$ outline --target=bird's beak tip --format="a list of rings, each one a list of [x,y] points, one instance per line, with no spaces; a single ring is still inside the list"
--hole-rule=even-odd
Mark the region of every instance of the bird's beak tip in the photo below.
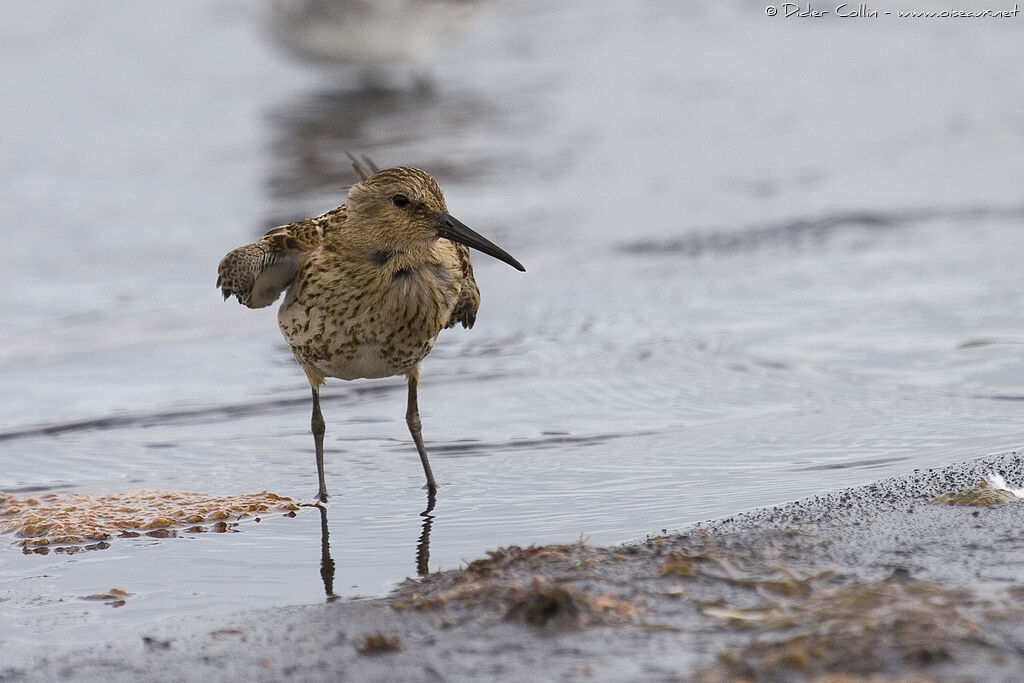
[[[446,210],[441,216],[439,236],[456,241],[504,262],[521,272],[525,272],[525,267],[505,251],[450,215]]]

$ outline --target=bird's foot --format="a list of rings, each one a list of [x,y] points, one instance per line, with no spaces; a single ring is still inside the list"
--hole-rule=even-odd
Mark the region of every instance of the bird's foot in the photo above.
[[[302,507],[313,507],[322,508],[326,509],[327,501],[327,496],[326,492],[320,492],[312,501],[299,504]]]

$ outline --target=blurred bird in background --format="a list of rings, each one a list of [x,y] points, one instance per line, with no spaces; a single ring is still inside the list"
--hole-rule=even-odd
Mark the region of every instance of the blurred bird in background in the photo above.
[[[290,55],[307,62],[325,65],[339,65],[354,69],[363,85],[384,87],[396,69],[411,74],[414,84],[419,88],[430,87],[427,65],[432,55],[455,35],[466,28],[486,0],[271,0],[263,13],[263,21],[271,38]]]

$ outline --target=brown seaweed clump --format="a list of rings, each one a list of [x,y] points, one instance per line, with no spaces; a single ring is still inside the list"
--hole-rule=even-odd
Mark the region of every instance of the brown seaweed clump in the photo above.
[[[107,605],[115,608],[124,606],[128,598],[134,595],[120,588],[113,587],[108,592],[88,595],[78,597],[83,600],[102,601]]]
[[[980,481],[973,488],[942,494],[934,498],[929,502],[936,504],[982,506],[1005,503],[1019,499],[1014,492],[985,481]]]
[[[25,552],[45,553],[52,549],[63,553],[110,547],[106,540],[116,536],[133,537],[145,534],[156,537],[174,536],[178,527],[196,531],[227,531],[241,519],[270,511],[294,512],[299,507],[292,499],[268,492],[230,496],[218,496],[186,491],[146,489],[108,494],[49,493],[21,498],[0,491],[0,533],[13,533],[20,537]]]
[[[360,654],[369,655],[382,654],[396,652],[402,649],[401,638],[396,634],[391,634],[379,632],[365,635],[356,643],[355,647]]]
[[[574,545],[555,545],[523,548],[512,546],[488,552],[488,558],[472,562],[463,570],[451,570],[435,576],[427,592],[419,592],[416,582],[408,581],[400,592],[400,599],[393,605],[397,609],[437,609],[450,607],[456,610],[484,606],[497,610],[505,619],[557,630],[576,629],[597,624],[611,625],[628,623],[646,610],[627,599],[623,599],[609,592],[591,593],[575,585],[591,570],[600,570],[605,552],[581,543]]]
[[[838,672],[860,675],[905,671],[931,665],[955,662],[980,649],[994,655],[999,652],[998,644],[986,636],[984,625],[989,617],[998,617],[992,606],[963,588],[947,587],[927,581],[909,582],[880,581],[818,590],[798,602],[766,605],[757,610],[749,610],[750,619],[743,622],[746,627],[762,631],[762,635],[741,646],[727,649],[719,654],[719,663],[730,676],[747,677],[758,680],[796,678]]]
[[[791,566],[807,554],[797,545],[785,547],[779,541],[819,542],[814,540],[755,531],[736,544],[738,537],[690,541],[664,554],[658,574],[676,583],[666,594],[692,602],[710,629],[750,634],[748,639],[719,650],[716,667],[696,677],[703,681],[764,680],[823,680],[829,674],[856,677],[887,675],[926,670],[941,672],[967,663],[993,661],[1002,656],[1007,644],[992,625],[1002,621],[1019,622],[1024,612],[1016,605],[1012,590],[1008,600],[987,598],[967,588],[910,578],[909,573],[895,572],[887,579],[867,580],[845,577],[839,571],[811,566]]]

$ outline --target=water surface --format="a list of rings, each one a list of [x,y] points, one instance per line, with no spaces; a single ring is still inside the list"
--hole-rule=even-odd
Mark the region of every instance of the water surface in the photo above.
[[[453,214],[496,241],[528,266],[525,275],[478,254],[474,264],[484,299],[475,329],[446,331],[425,364],[419,404],[440,490],[429,526],[429,569],[451,568],[498,545],[575,541],[610,543],[827,489],[1022,447],[1024,143],[1019,25],[1013,21],[771,21],[751,3],[514,2],[489,7],[433,60],[431,90],[361,90],[352,74],[289,63],[268,41],[246,3],[226,1],[184,6],[139,1],[112,13],[72,2],[29,7],[4,2],[0,222],[7,237],[0,336],[0,490],[16,493],[177,488],[225,495],[266,490],[306,499],[316,490],[306,381],[278,334],[273,308],[254,312],[221,300],[214,284],[218,258],[274,225],[332,208],[351,179],[345,150],[371,155],[380,165],[413,164],[437,174]],[[23,555],[13,539],[0,547],[0,659],[13,666],[38,648],[131,636],[157,619],[323,601],[320,516],[307,507],[295,518],[267,516],[232,533],[113,541],[108,550],[72,555]],[[425,557],[422,472],[405,427],[403,381],[330,382],[323,393],[327,428],[330,549],[339,596],[377,596],[416,571]],[[122,609],[78,599],[116,586],[133,594]]]

